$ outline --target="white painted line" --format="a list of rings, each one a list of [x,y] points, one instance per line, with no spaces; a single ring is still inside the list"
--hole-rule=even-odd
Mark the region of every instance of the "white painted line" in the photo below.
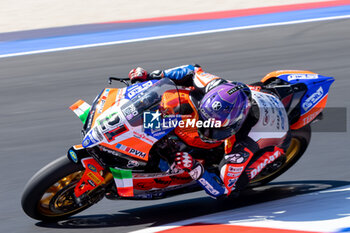
[[[171,35],[158,36],[145,38],[132,39],[130,40],[116,41],[101,43],[83,45],[66,47],[57,48],[33,51],[17,53],[8,54],[0,55],[0,58],[6,58],[11,57],[28,55],[45,53],[62,51],[78,49],[104,46],[113,45],[124,44],[129,43],[146,41],[164,39],[180,37],[191,36],[197,35],[214,33],[230,31],[239,30],[259,28],[275,26],[287,25],[305,23],[322,21],[331,20],[345,19],[350,18],[350,15],[341,15],[343,16],[338,16],[318,18],[302,20],[291,21],[275,23],[263,24],[253,25],[247,26],[218,29],[202,31],[186,33]]]

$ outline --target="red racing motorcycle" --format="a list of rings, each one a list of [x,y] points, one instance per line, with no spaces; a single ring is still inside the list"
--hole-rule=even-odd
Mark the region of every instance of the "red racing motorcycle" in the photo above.
[[[84,138],[82,144],[72,146],[65,155],[52,162],[40,170],[29,180],[24,189],[21,202],[24,212],[32,218],[45,221],[58,221],[80,212],[98,202],[104,197],[114,200],[125,199],[138,200],[163,198],[180,194],[201,190],[195,181],[194,182],[187,172],[172,169],[167,159],[168,154],[173,153],[174,137],[187,139],[186,142],[198,152],[194,157],[202,163],[208,171],[214,171],[223,156],[224,151],[222,144],[208,147],[200,140],[196,127],[180,127],[175,124],[170,124],[166,127],[153,127],[153,121],[160,117],[159,108],[163,115],[176,116],[186,115],[187,119],[198,119],[197,104],[200,99],[192,93],[192,88],[177,86],[169,79],[151,80],[129,86],[126,79],[110,78],[110,82],[114,79],[127,83],[127,87],[121,88],[104,88],[91,105],[81,100],[78,101],[70,107],[83,123],[83,130]],[[249,85],[252,92],[266,91],[280,100],[285,108],[292,134],[291,144],[285,155],[274,160],[266,161],[259,166],[260,174],[252,176],[248,188],[263,185],[271,181],[289,169],[304,153],[310,141],[311,131],[310,124],[322,117],[322,111],[326,105],[329,89],[334,80],[332,77],[325,77],[309,71],[288,71],[269,72],[260,82]]]

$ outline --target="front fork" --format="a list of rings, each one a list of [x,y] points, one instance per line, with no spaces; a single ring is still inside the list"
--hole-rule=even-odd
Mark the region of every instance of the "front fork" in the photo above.
[[[110,183],[111,180],[113,180],[113,175],[109,171],[104,169],[93,157],[89,157],[89,155],[84,148],[80,145],[75,145],[69,149],[67,155],[70,160],[75,163],[80,163],[84,166],[85,170],[83,175],[77,184],[74,190],[74,194],[76,198],[79,204],[83,198],[87,195],[91,193],[99,187],[103,187]],[[105,191],[102,188],[101,191]]]

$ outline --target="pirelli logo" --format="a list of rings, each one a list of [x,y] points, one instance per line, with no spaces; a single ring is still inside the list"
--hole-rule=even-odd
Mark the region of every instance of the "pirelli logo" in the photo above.
[[[96,175],[91,172],[90,172],[86,175],[97,185],[98,185],[102,182],[101,181]]]

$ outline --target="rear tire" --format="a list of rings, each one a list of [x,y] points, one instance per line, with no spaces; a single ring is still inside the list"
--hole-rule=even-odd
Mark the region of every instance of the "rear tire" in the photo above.
[[[268,165],[263,169],[259,175],[250,181],[248,187],[253,187],[265,185],[279,176],[284,173],[300,159],[306,150],[309,144],[311,137],[311,128],[309,124],[299,129],[291,131],[292,136],[292,140],[290,145],[286,153],[286,159],[282,165],[281,165],[272,172],[266,172],[275,164],[281,161],[276,161],[273,163]]]
[[[40,170],[29,180],[24,189],[21,201],[22,207],[25,213],[30,217],[38,220],[49,221],[57,221],[68,217],[84,210],[94,204],[90,203],[80,206],[75,203],[73,195],[73,191],[76,184],[80,179],[85,169],[81,164],[76,164],[70,161],[66,156],[62,156],[44,167]]]

